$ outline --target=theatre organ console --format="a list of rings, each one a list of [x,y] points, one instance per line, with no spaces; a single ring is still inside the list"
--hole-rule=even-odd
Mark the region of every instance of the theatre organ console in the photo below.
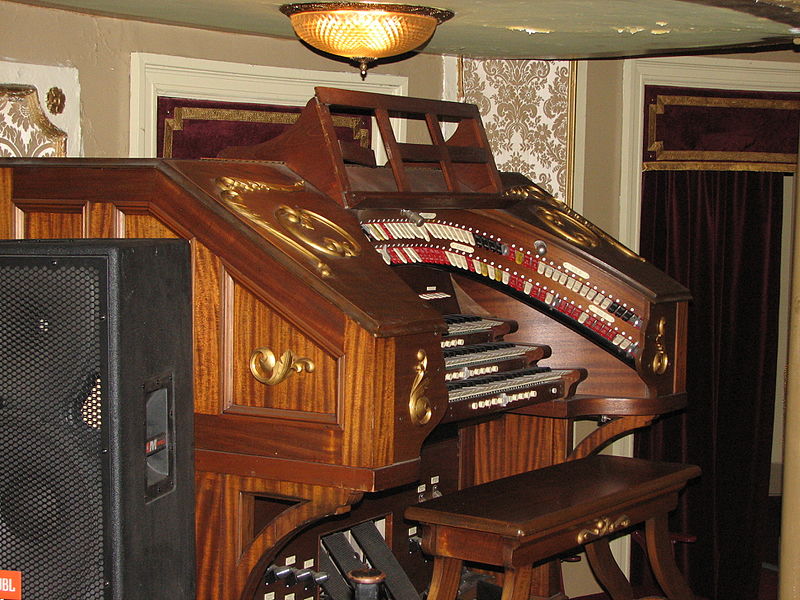
[[[182,237],[191,242],[194,304],[194,356],[198,599],[305,600],[320,593],[339,600],[351,597],[341,573],[360,565],[362,555],[387,574],[387,591],[397,600],[417,599],[431,576],[428,562],[420,552],[414,524],[402,520],[407,505],[470,485],[590,454],[613,439],[684,405],[684,368],[687,291],[521,175],[498,173],[475,106],[319,88],[293,127],[277,138],[253,147],[232,148],[215,160],[7,160],[0,163],[0,232],[5,238]],[[332,107],[374,119],[389,161],[377,167],[373,151],[337,139],[330,112]],[[390,118],[406,118],[428,134],[429,143],[398,142]],[[532,592],[544,596],[554,593],[553,569],[542,568]],[[573,423],[581,419],[595,419],[600,425],[581,441],[573,442]],[[441,124],[451,123],[455,132],[445,141]]]

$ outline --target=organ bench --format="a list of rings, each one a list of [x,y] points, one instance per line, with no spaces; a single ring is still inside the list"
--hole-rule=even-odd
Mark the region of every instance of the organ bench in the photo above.
[[[434,557],[434,570],[428,600],[452,600],[456,597],[464,561],[504,567],[503,600],[529,600],[533,564],[583,546],[596,578],[613,600],[632,600],[633,594],[630,585],[613,559],[609,546],[609,536],[644,521],[648,555],[656,578],[669,600],[690,600],[694,597],[674,561],[667,526],[667,514],[676,507],[678,494],[688,481],[700,474],[697,466],[655,462],[615,456],[596,455],[478,485],[409,507],[405,517],[422,523],[422,549]]]

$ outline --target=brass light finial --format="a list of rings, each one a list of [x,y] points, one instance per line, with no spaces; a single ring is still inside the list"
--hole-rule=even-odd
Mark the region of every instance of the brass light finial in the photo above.
[[[455,14],[451,11],[421,6],[367,2],[314,2],[310,3],[287,4],[280,7],[281,12],[288,16],[297,35],[305,42],[324,52],[348,58],[358,63],[363,79],[370,63],[377,59],[401,54],[417,48],[430,38],[439,24],[449,19]]]

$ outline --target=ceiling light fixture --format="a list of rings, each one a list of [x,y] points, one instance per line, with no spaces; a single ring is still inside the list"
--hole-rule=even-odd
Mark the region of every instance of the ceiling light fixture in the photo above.
[[[324,52],[348,58],[358,63],[363,79],[370,62],[377,59],[401,54],[418,48],[432,36],[437,26],[455,15],[452,11],[420,6],[366,2],[314,2],[312,3],[287,4],[280,7],[281,12],[289,17],[294,31],[303,41]]]

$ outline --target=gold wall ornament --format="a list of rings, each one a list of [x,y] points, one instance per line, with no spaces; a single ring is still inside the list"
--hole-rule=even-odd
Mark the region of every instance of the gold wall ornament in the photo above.
[[[302,181],[288,186],[284,184],[272,184],[228,177],[218,177],[215,182],[219,190],[219,195],[222,201],[236,213],[295,250],[308,259],[314,266],[319,275],[323,277],[329,277],[333,275],[329,266],[318,258],[315,254],[293,239],[277,229],[262,216],[251,209],[242,202],[241,191],[251,192],[256,191],[300,191],[304,185]],[[280,207],[278,211],[285,209],[289,211],[294,210],[287,207]],[[278,189],[280,187],[292,189]]]
[[[46,104],[49,111],[53,114],[62,114],[65,107],[66,97],[63,91],[57,87],[51,87],[46,94]]]
[[[252,374],[258,381],[267,385],[276,385],[282,382],[294,373],[299,373],[303,372],[312,373],[316,367],[310,358],[297,357],[291,350],[285,351],[279,359],[271,349],[263,347],[253,351],[250,358],[250,370]]]
[[[409,411],[411,422],[416,425],[424,425],[428,423],[432,416],[432,408],[426,394],[430,381],[427,372],[427,356],[424,350],[420,349],[417,353],[416,358],[417,362],[414,367],[415,371],[415,378],[412,385],[409,402]]]
[[[613,521],[608,517],[601,517],[589,528],[584,529],[579,532],[576,539],[577,543],[581,545],[598,538],[614,533],[615,531],[624,529],[630,525],[630,519],[625,515],[621,515],[619,518]]]
[[[657,375],[663,375],[667,370],[670,364],[670,360],[666,350],[665,340],[666,318],[662,316],[659,320],[657,326],[657,334],[654,342],[656,347],[656,351],[651,362],[651,370]]]

